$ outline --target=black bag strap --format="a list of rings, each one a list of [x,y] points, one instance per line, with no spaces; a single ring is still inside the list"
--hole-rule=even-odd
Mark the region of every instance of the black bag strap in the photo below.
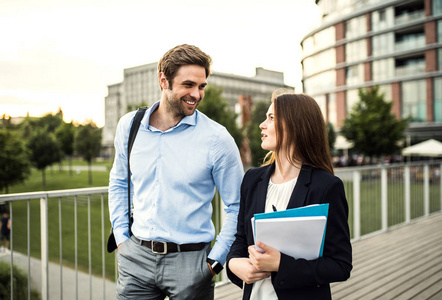
[[[137,112],[133,120],[131,127],[128,141],[127,152],[127,168],[128,174],[127,173],[128,186],[128,207],[129,229],[129,235],[132,235],[131,228],[133,222],[131,216],[131,193],[130,182],[131,178],[130,165],[130,155],[134,141],[138,132],[141,122],[147,109],[147,107],[140,107]]]

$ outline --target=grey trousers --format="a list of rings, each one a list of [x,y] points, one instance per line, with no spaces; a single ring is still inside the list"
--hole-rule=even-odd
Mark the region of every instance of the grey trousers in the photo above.
[[[119,277],[117,283],[116,299],[145,299],[156,300],[163,299],[167,296],[172,300],[196,299],[207,300],[214,300],[214,280],[211,275],[210,270],[206,261],[207,255],[210,250],[210,243],[201,251],[176,252],[163,255],[152,253],[152,250],[140,244],[132,237],[122,244],[117,254]]]

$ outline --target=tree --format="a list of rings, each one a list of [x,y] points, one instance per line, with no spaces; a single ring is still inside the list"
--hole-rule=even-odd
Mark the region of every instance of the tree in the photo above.
[[[398,142],[403,138],[403,134],[408,125],[408,119],[397,120],[396,116],[390,112],[393,104],[384,100],[384,94],[379,94],[379,87],[376,86],[370,89],[359,89],[359,95],[360,101],[356,103],[350,115],[344,120],[344,124],[340,130],[346,139],[353,142],[355,150],[371,158],[376,157],[393,154],[400,149]]]
[[[36,120],[36,125],[37,127],[46,128],[47,132],[53,133],[62,123],[64,123],[62,118],[63,114],[61,110],[62,109],[60,109],[57,114],[55,114],[49,113],[42,117]]]
[[[78,129],[75,141],[75,147],[78,154],[84,158],[88,162],[89,176],[89,185],[93,184],[92,183],[92,169],[91,167],[92,159],[98,156],[101,148],[101,129],[99,128],[91,121],[91,122],[85,125],[80,125]]]
[[[261,101],[256,103],[255,102],[252,112],[252,116],[249,122],[246,127],[246,135],[249,141],[249,145],[252,156],[252,165],[256,167],[257,166],[261,165],[265,156],[269,151],[262,149],[261,144],[261,130],[259,126],[266,118],[266,114],[270,105],[270,101]]]
[[[326,125],[327,132],[328,136],[328,140],[330,152],[331,156],[334,152],[334,146],[336,139],[336,135],[333,124],[328,122]]]
[[[61,153],[60,152],[60,147],[56,141],[53,133],[49,133],[45,128],[36,128],[29,138],[27,142],[27,147],[30,151],[30,159],[31,161],[37,169],[42,171],[42,188],[44,189],[46,184],[45,179],[45,171],[46,167],[60,160]]]
[[[55,135],[62,151],[64,155],[68,156],[69,164],[69,172],[72,177],[72,157],[74,150],[74,145],[75,127],[72,122],[70,123],[65,123],[63,122],[55,131]]]
[[[135,104],[127,104],[126,108],[126,112],[130,112],[136,110],[140,107],[148,107],[148,105],[146,101],[144,99],[141,103]]]
[[[14,184],[23,182],[30,174],[30,165],[28,153],[25,145],[16,132],[4,129],[0,129],[0,190],[5,189],[5,193],[9,194],[9,186]]]
[[[222,125],[225,126],[228,131],[234,139],[236,144],[240,149],[242,143],[243,137],[241,130],[237,124],[236,121],[237,114],[231,111],[226,100],[221,97],[222,89],[214,86],[210,86],[205,89],[205,94],[204,99],[199,105],[197,109],[207,115],[208,117]]]
[[[4,114],[3,114],[0,120],[0,128],[12,129],[14,128],[14,124],[12,124],[11,120],[11,116]]]

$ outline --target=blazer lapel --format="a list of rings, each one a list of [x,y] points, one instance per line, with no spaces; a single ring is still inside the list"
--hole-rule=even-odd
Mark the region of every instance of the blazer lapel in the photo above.
[[[306,198],[311,180],[312,167],[307,165],[303,165],[300,172],[299,176],[293,191],[288,204],[287,208],[295,208],[305,206],[305,204]]]
[[[275,168],[275,167],[274,163],[269,166],[268,166],[266,171],[261,177],[261,181],[258,182],[257,187],[256,201],[255,212],[257,213],[261,213],[265,212],[265,207],[267,194],[268,186],[271,174],[272,174]]]

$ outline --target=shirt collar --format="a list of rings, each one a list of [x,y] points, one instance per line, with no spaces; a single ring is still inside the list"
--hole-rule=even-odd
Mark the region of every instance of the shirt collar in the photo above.
[[[143,118],[141,122],[141,124],[145,127],[143,128],[149,129],[149,122],[151,114],[159,107],[160,101],[157,101],[148,109],[146,114]],[[186,124],[191,126],[195,126],[197,121],[197,116],[199,112],[195,110],[194,114],[185,117],[175,126],[178,127],[182,125],[182,124]]]

